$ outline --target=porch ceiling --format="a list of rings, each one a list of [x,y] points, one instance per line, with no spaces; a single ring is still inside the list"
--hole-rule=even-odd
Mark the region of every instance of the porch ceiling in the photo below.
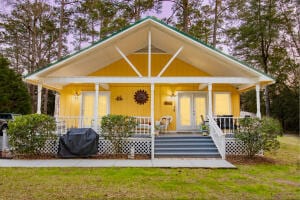
[[[60,77],[71,77],[86,76],[118,60],[123,59],[119,52],[116,49],[117,46],[126,56],[132,54],[148,45],[148,33],[151,32],[151,44],[165,52],[172,55],[181,47],[184,47],[177,57],[177,58],[182,60],[191,65],[215,77],[241,77],[259,80],[268,84],[274,81],[272,79],[215,50],[165,25],[158,21],[151,18],[147,18],[123,31],[103,41],[69,57],[33,74],[26,77],[26,82],[34,83],[37,81],[49,78]],[[57,87],[61,87],[65,84],[58,82],[56,83],[52,83],[48,86]]]

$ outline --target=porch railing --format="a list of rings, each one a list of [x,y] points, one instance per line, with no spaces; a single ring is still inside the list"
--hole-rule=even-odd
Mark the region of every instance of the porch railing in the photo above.
[[[70,116],[62,116],[64,117],[60,117],[56,118],[56,133],[60,135],[63,134],[65,134],[69,129],[74,128],[94,128],[95,130],[95,125],[94,118],[90,117],[86,117]],[[98,118],[97,122],[96,131],[97,132],[99,133],[100,129],[100,126],[101,118]]]
[[[209,121],[209,123],[210,135],[218,149],[219,152],[223,160],[224,158],[225,160],[225,155],[226,151],[225,146],[225,135],[220,128],[216,122],[213,117],[209,116],[207,116]]]
[[[151,117],[145,116],[134,116],[134,117],[136,120],[137,126],[135,128],[135,134],[140,135],[140,134],[143,135],[150,135],[151,133]]]
[[[62,116],[64,117],[60,117],[56,118],[56,133],[59,135],[65,134],[69,129],[74,128],[92,128],[97,130],[95,130],[99,135],[101,132],[101,117],[98,118],[96,123],[95,125],[95,121],[93,117],[88,117],[68,116]],[[151,133],[151,117],[141,116],[134,116],[135,120],[136,120],[137,126],[135,127],[134,134],[141,135],[150,135]]]
[[[240,126],[239,121],[242,117],[224,116],[217,116],[213,117],[214,120],[218,126],[222,131],[223,133],[230,134],[234,133]]]

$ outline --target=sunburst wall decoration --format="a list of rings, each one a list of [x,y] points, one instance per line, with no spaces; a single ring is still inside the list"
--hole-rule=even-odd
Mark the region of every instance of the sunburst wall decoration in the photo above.
[[[144,90],[140,90],[136,91],[134,95],[134,99],[137,104],[141,104],[141,105],[145,104],[148,100],[149,98],[148,93]]]

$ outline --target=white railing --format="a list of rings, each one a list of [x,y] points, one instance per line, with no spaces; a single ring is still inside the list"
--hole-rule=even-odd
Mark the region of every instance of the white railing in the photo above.
[[[56,133],[59,135],[65,134],[69,129],[74,128],[93,128],[96,132],[100,134],[101,130],[101,118],[100,116],[97,120],[96,126],[94,122],[95,121],[93,117],[88,117],[68,116],[64,116],[56,118]],[[151,133],[151,119],[150,117],[138,116],[134,116],[135,120],[136,120],[137,126],[135,127],[134,134],[143,135],[150,135]]]
[[[137,125],[135,129],[135,134],[150,135],[151,133],[151,117],[145,116],[134,116],[134,117],[136,120]]]
[[[213,117],[209,116],[207,116],[209,121],[209,125],[210,135],[218,149],[219,152],[223,160],[224,158],[225,160],[225,152],[226,154],[225,147],[225,135],[217,124]]]
[[[100,126],[101,118],[98,118],[97,122],[97,126],[95,126],[94,120],[95,119],[91,117],[87,117],[69,116],[64,116],[62,117],[57,117],[56,120],[56,133],[60,135],[63,134],[65,134],[69,129],[74,128],[92,128],[96,129],[96,132],[99,132],[100,128]]]
[[[230,134],[235,133],[235,132],[239,127],[240,126],[239,121],[242,117],[223,116],[222,116],[216,116],[215,115],[214,120],[222,131],[223,133]]]

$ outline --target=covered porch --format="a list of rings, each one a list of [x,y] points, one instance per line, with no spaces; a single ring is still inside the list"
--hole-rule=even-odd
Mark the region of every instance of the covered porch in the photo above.
[[[138,125],[135,130],[135,134],[140,135],[151,135],[151,129],[153,124],[155,134],[169,132],[197,132],[201,131],[201,126],[206,123],[209,115],[216,121],[218,126],[226,133],[231,133],[238,125],[238,119],[244,116],[240,116],[239,99],[239,93],[227,83],[203,84],[194,83],[152,84],[139,83],[133,84],[123,83],[105,84],[109,86],[108,90],[103,89],[100,84],[84,83],[84,89],[81,84],[71,84],[70,90],[66,89],[68,93],[56,94],[55,113],[55,117],[58,124],[57,129],[59,134],[64,134],[68,128],[81,128],[92,127],[100,134],[101,119],[104,115],[111,114],[117,114],[134,116]],[[143,103],[137,103],[134,96],[137,91],[142,91],[146,93],[148,99]],[[256,117],[260,117],[260,106],[258,100]],[[259,100],[259,86],[258,84],[257,97]],[[199,85],[204,85],[203,89],[199,90]]]

